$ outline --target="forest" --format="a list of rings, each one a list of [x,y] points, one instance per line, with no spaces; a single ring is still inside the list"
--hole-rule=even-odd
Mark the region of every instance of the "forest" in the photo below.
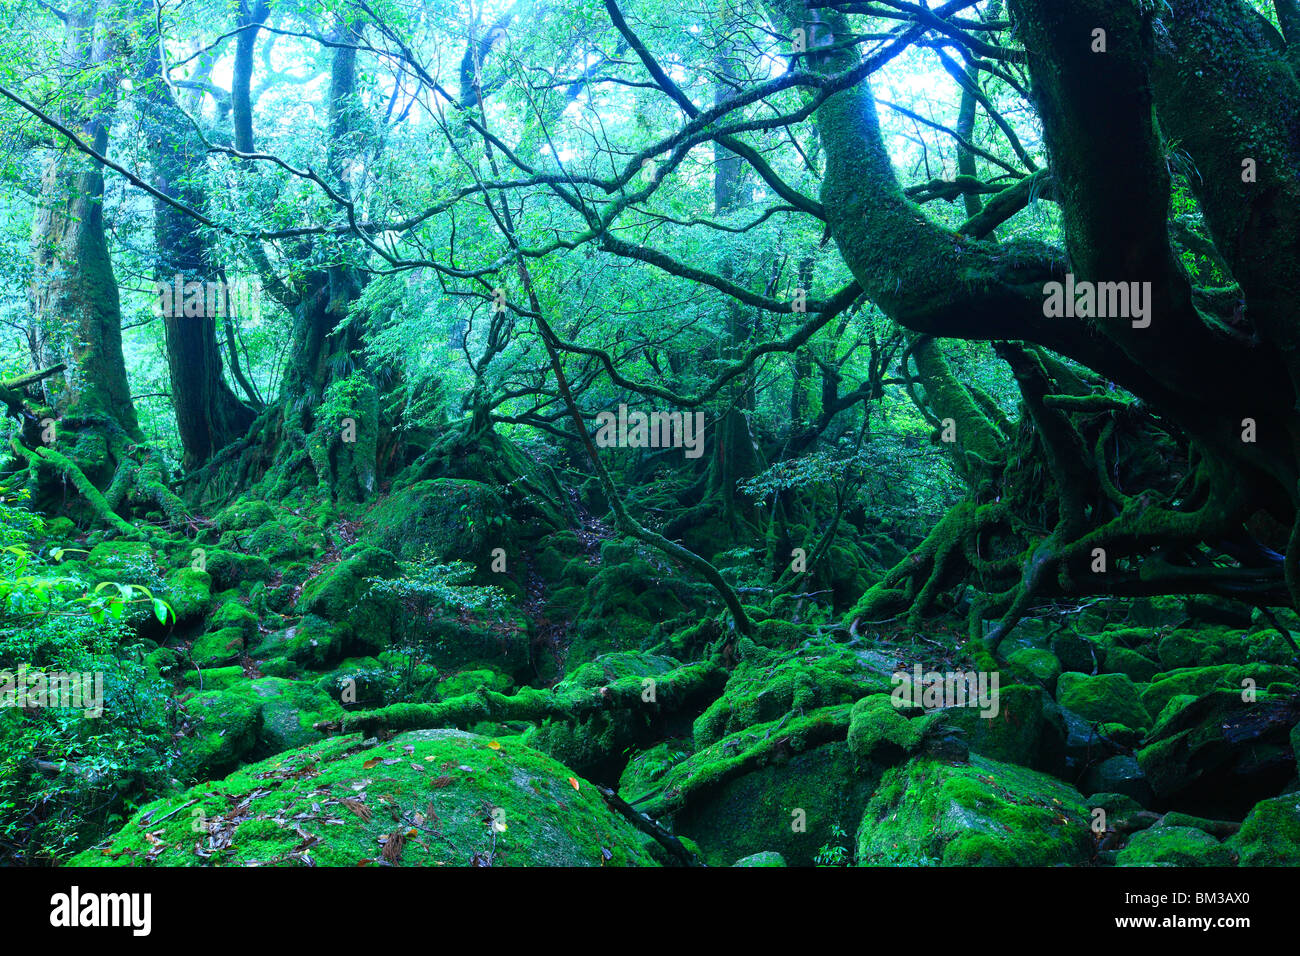
[[[1300,865],[1300,0],[0,0],[0,865],[24,867],[1251,867]]]

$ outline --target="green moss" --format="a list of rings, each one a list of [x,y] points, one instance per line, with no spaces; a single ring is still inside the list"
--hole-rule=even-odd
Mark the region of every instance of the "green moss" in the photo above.
[[[954,765],[922,757],[887,771],[862,818],[857,837],[859,865],[972,865],[1043,866],[1086,863],[1091,854],[1088,808],[1076,790],[1050,776],[976,755],[968,765]]]
[[[1030,676],[1050,689],[1053,688],[1062,671],[1061,664],[1050,651],[1026,647],[1011,652],[1006,658],[1008,665]]]
[[[1037,686],[1013,684],[999,687],[997,698],[997,712],[995,716],[985,716],[979,708],[955,707],[943,711],[944,728],[959,729],[964,740],[971,751],[999,761],[1032,767],[1037,761],[1046,723],[1044,715],[1045,692]]]
[[[1117,866],[1178,866],[1185,867],[1234,865],[1232,850],[1214,837],[1196,828],[1185,826],[1158,826],[1139,831],[1130,837],[1127,845],[1118,853]]]
[[[232,628],[238,630],[246,640],[252,640],[258,635],[258,616],[241,604],[231,599],[222,604],[213,617],[212,624],[213,628]]]
[[[1257,803],[1246,817],[1239,832],[1227,841],[1229,846],[1237,852],[1241,866],[1300,866],[1300,793],[1293,792]]]
[[[927,714],[918,708],[898,708],[889,694],[875,694],[858,700],[852,708],[847,739],[849,750],[859,763],[878,762],[894,762],[919,749],[927,729],[942,718],[937,714]]]
[[[430,556],[444,562],[457,560],[480,564],[485,572],[489,569],[492,548],[499,546],[507,550],[507,570],[517,534],[507,517],[507,508],[501,497],[488,485],[478,481],[442,478],[417,482],[380,500],[362,521],[362,536],[366,543],[391,552],[404,561]]]
[[[186,732],[179,742],[187,763],[194,773],[201,776],[218,775],[230,770],[254,748],[260,724],[260,708],[244,694],[234,690],[213,690],[195,695],[184,702]]]
[[[1093,676],[1075,672],[1065,672],[1058,681],[1057,701],[1064,707],[1087,719],[1099,722],[1116,722],[1136,730],[1149,728],[1152,723],[1149,713],[1143,705],[1137,686],[1126,674],[1105,674]]]
[[[448,676],[437,685],[438,692],[444,699],[473,693],[481,686],[493,691],[504,693],[509,691],[514,685],[513,678],[490,668],[478,668],[464,671]]]
[[[694,723],[694,734],[697,747],[705,747],[727,735],[752,725],[773,720],[794,710],[804,711],[833,704],[853,702],[872,693],[888,692],[893,664],[871,654],[842,645],[810,642],[798,650],[751,661],[743,661],[733,670],[724,692]]]
[[[594,787],[557,762],[512,742],[492,748],[489,740],[454,730],[414,731],[367,749],[358,736],[334,738],[244,768],[226,779],[147,806],[101,848],[86,851],[71,861],[76,866],[141,865],[184,866],[223,865],[379,865],[386,842],[402,833],[404,849],[394,862],[405,866],[468,865],[527,866],[597,866],[656,865],[658,852],[649,839],[608,808]],[[195,852],[195,844],[214,847],[206,857]],[[352,810],[340,801],[356,801]]]
[[[238,628],[230,627],[204,634],[195,640],[191,648],[189,656],[198,667],[217,667],[229,664],[237,660],[241,656],[245,645],[243,632]]]
[[[772,851],[764,851],[741,858],[732,865],[738,867],[787,867],[786,861],[780,853]]]
[[[212,577],[207,572],[184,568],[167,574],[165,593],[157,595],[168,602],[172,608],[178,623],[183,624],[191,622],[205,615],[211,600]]]

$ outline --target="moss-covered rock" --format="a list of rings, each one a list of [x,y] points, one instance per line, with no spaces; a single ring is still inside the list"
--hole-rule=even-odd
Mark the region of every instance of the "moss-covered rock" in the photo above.
[[[230,664],[238,660],[243,652],[245,645],[243,632],[239,628],[231,627],[206,633],[197,638],[192,645],[190,655],[192,662],[200,668],[209,667],[219,667]]]
[[[211,575],[215,586],[221,590],[225,590],[236,587],[245,582],[266,581],[273,577],[274,572],[268,559],[258,554],[250,554],[218,548],[205,549],[204,568]]]
[[[212,576],[206,572],[192,569],[187,567],[170,573],[166,578],[166,588],[164,592],[157,595],[171,606],[176,619],[176,623],[184,625],[203,617],[207,612],[211,600]]]
[[[1105,670],[1109,673],[1124,674],[1139,683],[1150,682],[1160,670],[1160,665],[1146,656],[1122,646],[1112,646],[1107,650]]]
[[[457,560],[483,564],[485,569],[493,547],[504,547],[509,553],[511,543],[518,535],[512,531],[504,501],[490,486],[478,481],[450,478],[441,478],[417,482],[380,500],[362,521],[362,536],[366,543],[390,552],[403,561],[429,557],[444,562]]]
[[[1296,764],[1289,738],[1291,730],[1300,720],[1300,706],[1292,697],[1273,697],[1263,693],[1250,702],[1234,691],[1212,691],[1178,710],[1147,738],[1149,742],[1136,756],[1157,796],[1166,801],[1177,798],[1181,809],[1225,819],[1243,814],[1259,800],[1277,793],[1295,771]]]
[[[1011,667],[1028,675],[1050,689],[1054,688],[1057,680],[1062,672],[1061,662],[1049,651],[1031,647],[1022,647],[1007,655],[1006,660]]]
[[[555,761],[515,743],[500,743],[452,729],[409,732],[370,748],[357,736],[334,738],[246,767],[222,781],[203,785],[143,808],[106,846],[86,851],[70,861],[77,866],[132,865],[194,866],[215,865],[396,865],[597,866],[656,865],[658,852],[649,839],[608,808],[594,787]]]
[[[864,815],[856,836],[858,865],[971,865],[1044,866],[1086,863],[1093,848],[1086,804],[1075,789],[1043,773],[973,755],[969,764],[951,764],[922,756],[886,772]]]
[[[849,751],[861,765],[875,761],[888,765],[896,762],[919,749],[927,731],[942,719],[938,713],[927,713],[920,708],[910,707],[899,708],[889,694],[874,694],[857,701],[852,708],[847,739]]]
[[[1226,842],[1237,853],[1241,866],[1300,866],[1300,793],[1292,793],[1261,801],[1255,805],[1247,815],[1238,833]]]
[[[1117,722],[1134,729],[1145,729],[1152,725],[1151,717],[1142,703],[1138,688],[1126,674],[1104,674],[1093,676],[1075,672],[1066,672],[1058,679],[1057,700],[1060,705],[1087,719],[1099,722]]]
[[[1158,826],[1139,831],[1131,836],[1127,844],[1118,854],[1117,866],[1177,866],[1186,867],[1209,866],[1232,866],[1234,861],[1231,849],[1212,836],[1199,829],[1185,826]]]
[[[743,858],[735,862],[732,866],[739,867],[787,867],[786,861],[780,853],[773,851],[763,851]]]
[[[1048,698],[1040,687],[1012,684],[998,689],[996,714],[991,715],[977,708],[952,707],[943,712],[945,727],[960,730],[963,739],[971,751],[996,760],[1027,766],[1037,766],[1045,728],[1044,705]]]
[[[256,745],[260,721],[260,706],[238,690],[214,690],[197,694],[183,702],[185,735],[180,739],[180,746],[189,766],[197,776],[216,776],[233,769]]]
[[[773,720],[794,710],[808,710],[833,704],[850,703],[870,694],[890,691],[893,665],[881,656],[844,645],[830,643],[808,642],[799,650],[742,661],[732,672],[723,695],[696,720],[694,730],[696,745],[703,748],[729,734],[756,724]]]
[[[373,588],[370,579],[391,577],[397,574],[397,563],[392,553],[375,548],[360,547],[351,550],[343,559],[327,567],[306,583],[302,591],[300,604],[306,612],[328,622],[352,640],[340,650],[367,653],[377,651],[387,646],[396,628],[400,610],[394,597]]]

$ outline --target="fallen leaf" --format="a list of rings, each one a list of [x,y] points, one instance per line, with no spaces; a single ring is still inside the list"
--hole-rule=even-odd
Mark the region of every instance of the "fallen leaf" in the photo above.
[[[488,743],[488,747],[493,750],[501,750],[501,745],[497,740],[493,740]]]
[[[363,769],[369,770],[380,764],[382,762],[382,758],[376,757],[366,760],[363,764]]]
[[[578,780],[574,777],[569,777],[568,781],[575,791],[580,790],[580,785]]]

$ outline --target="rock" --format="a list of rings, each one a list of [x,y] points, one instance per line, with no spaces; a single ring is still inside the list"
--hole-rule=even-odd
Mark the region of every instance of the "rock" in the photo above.
[[[1135,757],[1116,755],[1108,758],[1089,768],[1080,785],[1084,791],[1115,793],[1127,795],[1143,807],[1149,807],[1154,799],[1154,794],[1138,762]]]
[[[507,527],[506,504],[491,487],[481,482],[454,478],[440,478],[417,482],[382,499],[362,521],[362,535],[366,543],[391,552],[404,562],[431,556],[442,562],[459,561],[481,562],[488,558],[492,541],[507,541],[514,537]]]
[[[188,731],[180,741],[180,746],[188,764],[195,774],[201,776],[218,776],[233,769],[255,746],[260,722],[260,707],[237,690],[216,690],[198,694],[183,703]]]
[[[1099,722],[1117,722],[1136,730],[1150,727],[1152,723],[1150,716],[1141,701],[1137,687],[1126,674],[1106,674],[1091,676],[1082,673],[1066,672],[1058,680],[1057,699],[1061,706],[1074,712],[1087,719]]]
[[[258,756],[280,753],[321,739],[322,734],[312,727],[316,722],[339,719],[344,713],[342,706],[328,695],[307,683],[274,677],[264,677],[251,682],[244,692],[259,705],[261,718],[256,751]]]
[[[1050,690],[1054,687],[1057,679],[1062,672],[1061,663],[1050,651],[1025,647],[1014,651],[1006,657],[1007,664],[1040,682]]]
[[[1064,630],[1054,635],[1050,642],[1050,650],[1060,663],[1063,671],[1090,674],[1101,668],[1105,657],[1105,649],[1073,631]]]
[[[937,713],[927,714],[919,708],[898,708],[888,694],[875,694],[858,700],[852,708],[847,739],[848,749],[860,763],[878,762],[894,763],[920,748],[926,730],[941,719]]]
[[[264,556],[216,548],[207,548],[204,557],[204,569],[210,574],[215,585],[220,590],[227,590],[236,587],[244,582],[265,581],[273,577],[273,570],[268,560]]]
[[[406,733],[369,748],[358,735],[331,738],[251,765],[217,783],[205,784],[146,806],[102,849],[89,850],[72,859],[73,866],[138,865],[180,866],[315,865],[352,867],[384,861],[403,866],[607,866],[656,865],[663,854],[653,841],[607,807],[597,788],[555,761],[514,742],[490,748],[489,739],[454,730],[425,730]],[[206,833],[193,832],[194,820],[207,820]],[[446,777],[445,785],[431,786],[431,781]],[[194,800],[195,807],[172,813]]]
[[[1226,842],[1237,853],[1240,866],[1300,866],[1300,793],[1292,793],[1259,802],[1248,812],[1239,832]]]
[[[763,851],[743,858],[735,862],[733,867],[786,867],[787,865],[781,854],[773,851]]]
[[[851,832],[871,796],[878,771],[864,772],[842,741],[791,754],[779,754],[777,761],[695,793],[685,808],[672,815],[673,830],[696,841],[709,865],[722,866],[766,849],[780,853],[792,866],[812,866],[821,847],[835,843],[834,827]],[[670,785],[700,762],[698,755],[674,767],[665,778]]]
[[[1150,735],[1148,746],[1138,752],[1138,760],[1158,798],[1167,801],[1177,798],[1180,809],[1213,817],[1237,818],[1261,799],[1276,794],[1295,771],[1296,764],[1289,737],[1292,729],[1300,720],[1300,702],[1296,698],[1261,695],[1253,702],[1243,701],[1241,694],[1231,691],[1214,691],[1181,708]]]
[[[870,694],[890,691],[893,664],[885,664],[866,653],[841,644],[809,642],[797,651],[776,653],[741,662],[731,673],[724,692],[694,723],[694,736],[697,747],[703,748],[727,735],[757,724],[774,720],[794,710],[809,710],[835,704],[850,703]]]
[[[1093,843],[1086,804],[1075,789],[1045,774],[975,755],[967,765],[952,765],[922,757],[887,771],[863,815],[857,835],[858,865],[1041,866],[1085,863],[1091,856]]]
[[[1045,727],[1044,702],[1050,700],[1042,689],[1032,686],[1014,685],[999,687],[997,698],[998,708],[995,716],[987,716],[978,708],[951,707],[943,711],[945,727],[959,730],[970,751],[996,760],[1032,767],[1038,763]]]
[[[1183,826],[1154,826],[1131,835],[1126,846],[1118,853],[1117,866],[1178,866],[1185,867],[1234,865],[1232,850],[1215,838],[1199,829]]]
[[[190,624],[206,615],[211,598],[212,576],[206,572],[185,568],[169,573],[166,578],[166,589],[157,596],[167,602],[175,616],[175,624]]]
[[[201,669],[207,667],[219,667],[233,663],[239,659],[245,647],[243,633],[237,628],[225,628],[204,634],[195,640],[190,650],[189,656],[193,663]]]
[[[1109,755],[1119,752],[1119,748],[1099,736],[1092,722],[1053,701],[1047,700],[1043,709],[1044,726],[1042,743],[1036,768],[1070,780],[1077,779],[1090,764]]]
[[[1161,670],[1159,665],[1143,655],[1123,647],[1115,646],[1107,650],[1105,672],[1112,673],[1125,674],[1136,682],[1143,683],[1149,682]]]

